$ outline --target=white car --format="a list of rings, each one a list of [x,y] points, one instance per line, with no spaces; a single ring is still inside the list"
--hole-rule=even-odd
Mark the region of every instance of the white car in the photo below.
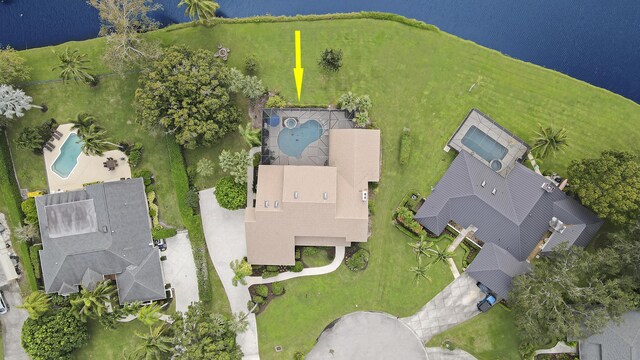
[[[0,291],[0,315],[8,313],[9,307],[4,297],[4,295],[2,291]]]

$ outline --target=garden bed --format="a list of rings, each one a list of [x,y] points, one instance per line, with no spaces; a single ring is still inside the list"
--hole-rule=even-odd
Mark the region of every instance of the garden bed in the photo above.
[[[253,311],[254,314],[258,315],[265,310],[269,303],[276,297],[282,296],[286,292],[284,287],[281,282],[275,282],[273,283],[264,284],[256,285],[252,285],[249,287],[249,291],[251,299],[247,305],[247,311],[251,311],[253,307],[257,304],[257,307]]]

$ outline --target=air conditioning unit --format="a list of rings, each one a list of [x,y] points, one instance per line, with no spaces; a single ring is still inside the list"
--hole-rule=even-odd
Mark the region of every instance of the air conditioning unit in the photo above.
[[[368,192],[367,190],[363,190],[361,193],[362,196],[361,197],[363,202],[366,202],[368,199]]]
[[[552,184],[548,183],[544,182],[541,187],[547,192],[549,193],[553,192],[555,188]]]

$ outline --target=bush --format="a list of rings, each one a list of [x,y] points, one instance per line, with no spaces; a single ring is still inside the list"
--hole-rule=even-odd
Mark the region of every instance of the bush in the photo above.
[[[193,209],[193,211],[197,211],[199,208],[199,197],[198,193],[191,189],[185,194],[185,199],[184,199],[187,205]]]
[[[253,295],[252,298],[253,302],[256,304],[260,305],[264,303],[266,299],[259,295]]]
[[[275,282],[270,286],[272,286],[271,290],[272,290],[273,295],[278,296],[284,294],[285,289],[281,282]]]
[[[245,208],[247,200],[246,190],[246,185],[236,183],[231,176],[227,176],[218,180],[216,184],[215,193],[216,198],[221,207],[231,210],[235,210]]]
[[[264,279],[277,276],[278,274],[279,276],[279,272],[274,272],[266,271],[262,273],[262,278]]]
[[[42,245],[36,245],[29,248],[29,254],[34,271],[34,275],[37,279],[41,279],[42,277],[40,262],[39,253],[38,251],[42,249]]]
[[[359,271],[364,270],[367,266],[369,258],[369,252],[365,249],[359,249],[345,261],[347,268],[353,271]]]
[[[255,293],[260,296],[265,298],[268,296],[269,292],[269,290],[267,286],[265,285],[257,285],[255,289]]]
[[[295,260],[300,260],[301,256],[301,253],[299,248],[296,248],[295,251]]]
[[[246,56],[244,62],[246,74],[255,75],[258,71],[259,70],[259,66],[256,55],[254,54],[253,54]]]
[[[177,230],[173,228],[164,228],[160,226],[158,227],[154,227],[152,230],[152,235],[153,239],[163,239],[170,238],[176,235],[177,234]]]
[[[296,261],[294,266],[292,267],[291,271],[294,272],[301,272],[304,268],[304,266],[302,262],[300,261]]]
[[[400,143],[400,156],[399,161],[400,165],[405,165],[409,162],[411,151],[411,142],[410,131],[408,128],[404,128]]]
[[[287,103],[281,96],[277,95],[272,95],[267,101],[265,105],[265,108],[283,108],[287,106]]]
[[[143,148],[141,144],[137,143],[136,143],[129,152],[128,155],[128,161],[130,165],[134,168],[138,166],[142,159]]]
[[[72,352],[86,344],[89,338],[86,324],[74,317],[69,309],[60,309],[47,315],[42,316],[37,319],[27,319],[22,328],[21,343],[26,352],[35,360],[64,359],[68,358]]]
[[[28,198],[28,199],[22,202],[21,205],[22,210],[25,216],[25,220],[24,220],[26,224],[38,224],[38,218],[36,206],[35,202],[35,198]]]
[[[279,272],[279,266],[275,265],[267,265],[266,267],[266,271],[273,272]]]
[[[311,247],[304,247],[302,252],[303,256],[311,256],[316,254],[319,252],[319,248],[309,246]]]
[[[247,311],[249,311],[253,313],[257,313],[259,311],[259,307],[253,307],[257,304],[250,300],[247,303]]]
[[[157,211],[159,210],[155,207],[151,207],[150,205],[149,212],[149,216],[152,218],[154,218],[158,216]]]
[[[337,72],[342,66],[343,51],[340,49],[334,49],[326,48],[321,54],[321,56],[318,62],[319,66],[326,71],[331,72]]]
[[[411,210],[405,207],[400,207],[396,209],[396,220],[403,225],[412,232],[417,235],[420,235],[424,230],[422,226],[413,218],[414,214]]]
[[[302,352],[299,351],[294,354],[294,360],[304,360],[305,358],[305,354]]]

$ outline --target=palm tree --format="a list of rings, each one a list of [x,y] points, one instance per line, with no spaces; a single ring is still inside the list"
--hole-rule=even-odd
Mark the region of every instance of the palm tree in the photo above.
[[[68,46],[63,53],[58,54],[59,64],[53,67],[52,70],[60,69],[60,77],[65,84],[69,80],[73,80],[77,83],[80,81],[88,84],[94,82],[95,78],[87,71],[91,69],[86,65],[89,61],[86,54],[81,54],[77,48],[70,52]]]
[[[242,259],[242,261],[237,259],[229,264],[234,273],[234,277],[232,278],[232,282],[233,286],[237,286],[239,282],[242,286],[247,284],[245,277],[252,274],[252,269],[250,264],[246,260]]]
[[[160,311],[160,307],[155,303],[142,307],[139,311],[137,315],[137,319],[146,325],[150,327],[156,324],[160,319],[161,315]]]
[[[434,261],[434,263],[440,262],[445,262],[454,255],[452,254],[454,253],[444,250],[440,250],[438,246],[439,245],[435,245],[435,249],[430,247],[427,251],[434,253],[436,257]]]
[[[550,155],[555,155],[555,153],[562,151],[568,146],[567,141],[567,131],[565,128],[555,129],[552,127],[543,128],[539,123],[539,129],[536,133],[536,137],[534,138],[532,150],[541,158],[544,158]]]
[[[90,291],[84,288],[78,293],[74,294],[70,299],[71,309],[75,317],[84,322],[85,322],[90,318],[96,318],[102,316],[102,315],[106,309],[106,304],[111,302],[111,296],[114,295],[117,289],[109,280],[98,283],[93,291]]]
[[[49,297],[50,296],[41,291],[36,291],[31,293],[28,297],[26,297],[22,305],[16,307],[24,309],[28,312],[29,318],[34,319],[38,318],[44,314],[50,309]]]
[[[242,125],[238,125],[239,132],[245,141],[249,146],[249,147],[253,147],[261,145],[261,130],[259,129],[253,130],[251,123],[247,123],[247,125],[243,127]]]
[[[73,126],[72,126],[71,130],[75,130],[78,136],[82,137],[89,132],[92,126],[96,130],[103,130],[96,122],[96,118],[92,115],[87,113],[82,113],[77,115],[76,120],[72,121]]]
[[[82,146],[82,150],[86,155],[93,156],[100,156],[106,151],[111,150],[115,145],[105,140],[105,131],[94,125],[92,125],[85,134],[81,137],[83,142]]]
[[[214,1],[210,0],[181,0],[177,7],[180,7],[186,4],[185,14],[193,20],[197,19],[201,21],[207,20],[211,18],[215,17],[216,10],[220,7],[218,3]]]
[[[433,246],[433,242],[427,240],[425,235],[422,235],[418,241],[413,243],[408,243],[409,246],[413,248],[413,249],[416,254],[416,258],[417,260],[422,256],[430,257],[431,255],[429,251],[429,249]]]
[[[422,262],[421,258],[418,258],[418,265],[409,269],[410,272],[414,273],[414,277],[417,285],[423,278],[431,282],[431,278],[427,275],[428,273],[428,269],[431,267],[432,263],[427,264],[422,266]]]
[[[164,323],[149,329],[149,333],[140,333],[136,332],[136,336],[143,340],[143,343],[134,350],[131,357],[135,359],[142,359],[149,360],[154,359],[158,360],[164,358],[164,355],[170,352],[173,348],[172,339],[164,335],[166,328]]]

